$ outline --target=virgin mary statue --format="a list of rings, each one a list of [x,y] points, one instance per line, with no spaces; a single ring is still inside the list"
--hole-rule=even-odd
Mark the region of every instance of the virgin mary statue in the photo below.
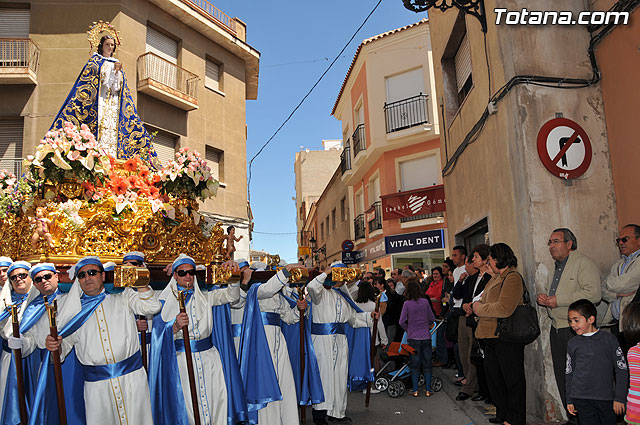
[[[83,68],[74,85],[52,124],[51,129],[62,129],[66,120],[78,126],[84,124],[88,125],[102,149],[111,156],[117,159],[125,159],[138,155],[144,161],[154,167],[158,166],[157,156],[152,143],[152,137],[146,130],[137,112],[129,90],[121,63],[112,56],[120,43],[118,33],[111,24],[100,21],[94,24],[89,31],[89,39],[92,45],[97,44],[97,52],[93,53]],[[103,36],[97,42],[100,32],[108,32]]]

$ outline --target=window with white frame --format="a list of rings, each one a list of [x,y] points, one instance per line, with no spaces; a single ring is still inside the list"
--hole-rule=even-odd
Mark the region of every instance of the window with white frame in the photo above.
[[[380,200],[380,183],[379,176],[377,175],[370,180],[369,179],[368,188],[368,200],[369,205],[373,205],[376,202]]]
[[[403,73],[387,77],[386,79],[387,103],[392,103],[398,101],[407,99],[425,93],[423,69],[421,68],[417,68]]]
[[[440,170],[438,156],[434,154],[406,160],[399,162],[399,171],[401,182],[401,191],[407,191],[432,186],[440,183]]]

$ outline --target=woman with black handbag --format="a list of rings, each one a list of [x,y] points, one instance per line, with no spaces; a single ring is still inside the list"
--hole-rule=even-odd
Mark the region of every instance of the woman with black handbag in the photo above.
[[[484,342],[484,366],[491,397],[496,406],[496,417],[488,421],[492,423],[502,423],[510,425],[526,425],[526,386],[524,370],[524,343],[517,343],[501,341],[497,332],[498,319],[506,318],[512,315],[518,305],[523,303],[523,294],[524,282],[517,270],[517,259],[509,245],[498,242],[490,247],[489,263],[493,276],[486,285],[481,300],[473,303],[472,308],[478,319],[475,336]]]

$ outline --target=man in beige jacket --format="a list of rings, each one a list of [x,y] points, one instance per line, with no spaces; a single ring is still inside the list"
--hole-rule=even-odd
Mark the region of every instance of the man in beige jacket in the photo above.
[[[640,295],[636,296],[640,283],[640,241],[640,226],[633,224],[628,224],[619,231],[619,237],[615,240],[622,258],[612,265],[610,272],[602,285],[603,298],[609,302],[609,309],[605,318],[609,320],[620,320],[620,316],[626,306],[633,301],[639,301]],[[624,347],[624,338],[620,338],[622,347]]]
[[[568,341],[575,335],[569,326],[568,319],[568,307],[571,303],[580,299],[587,299],[594,303],[598,303],[601,299],[601,283],[599,270],[593,260],[577,251],[577,240],[572,231],[566,228],[558,228],[553,231],[548,241],[549,251],[555,263],[554,273],[542,293],[537,295],[537,303],[546,308],[552,323],[550,330],[550,342],[554,373],[563,405],[566,409],[565,384],[565,372]]]

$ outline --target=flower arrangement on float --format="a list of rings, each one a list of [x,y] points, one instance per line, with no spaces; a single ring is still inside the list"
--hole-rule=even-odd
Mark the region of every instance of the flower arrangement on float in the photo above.
[[[18,180],[14,174],[8,171],[4,170],[0,170],[0,194],[7,195],[13,192],[16,186]]]
[[[161,185],[161,189],[162,193],[169,194],[175,197],[182,197],[192,199],[198,199],[202,201],[216,196],[219,185],[219,182],[212,176],[211,171],[206,162],[197,151],[191,151],[186,146],[177,152],[175,160],[170,160],[160,169]]]
[[[0,219],[4,219],[11,215],[16,215],[27,209],[33,202],[31,197],[32,193],[32,187],[26,181],[19,179],[11,172],[4,170],[0,170]]]
[[[55,130],[47,132],[37,148],[35,155],[29,155],[25,161],[25,165],[32,181],[47,181],[53,183],[61,183],[67,179],[72,178],[82,181],[87,181],[93,183],[104,182],[105,178],[112,168],[112,160],[103,150],[98,148],[95,137],[86,124],[82,124],[80,129],[70,122],[65,122],[63,130]]]
[[[154,213],[160,211],[170,218],[175,218],[175,209],[170,203],[171,199],[187,199],[204,201],[217,195],[218,184],[206,162],[198,152],[183,148],[176,152],[175,159],[167,161],[159,170],[153,170],[137,156],[127,159],[124,163],[118,162],[99,148],[94,136],[85,124],[78,127],[66,121],[62,130],[49,131],[36,150],[35,155],[29,155],[25,161],[26,179],[33,191],[41,190],[44,199],[51,200],[60,196],[56,189],[59,185],[76,185],[78,190],[69,195],[62,191],[66,199],[75,199],[79,197],[90,203],[113,201],[116,216],[127,210],[138,212],[139,202],[148,201]],[[80,225],[77,214],[70,216],[64,211],[72,222]],[[194,220],[200,219],[194,214]]]

